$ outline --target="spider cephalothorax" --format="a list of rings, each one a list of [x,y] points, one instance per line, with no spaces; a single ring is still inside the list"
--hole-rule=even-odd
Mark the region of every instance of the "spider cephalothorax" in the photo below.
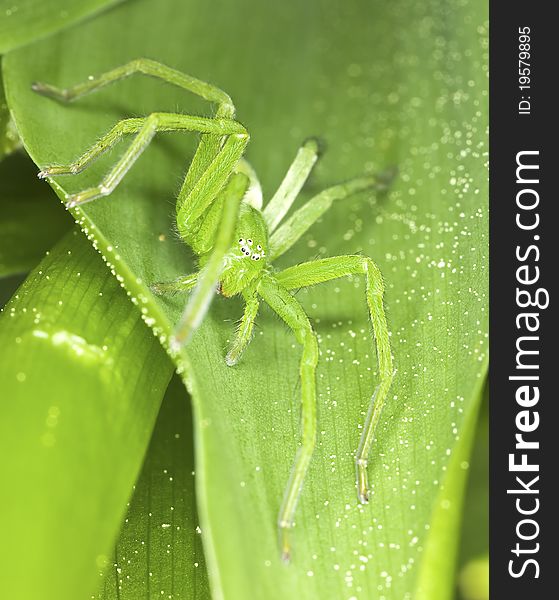
[[[237,226],[235,231],[234,240],[223,259],[224,263],[219,280],[220,286],[220,293],[226,296],[232,296],[241,292],[256,281],[261,275],[267,264],[265,249],[268,243],[267,227],[260,211],[242,201],[240,208]],[[205,262],[204,257],[200,262],[202,266]]]
[[[33,84],[33,90],[61,101],[70,101],[135,73],[144,73],[181,87],[217,105],[215,118],[208,118],[172,113],[153,113],[144,118],[123,119],[72,165],[44,167],[39,177],[77,174],[127,134],[136,134],[128,149],[98,186],[66,197],[66,205],[70,208],[111,193],[158,131],[193,131],[201,134],[200,142],[177,198],[176,222],[179,235],[199,257],[199,271],[166,283],[153,284],[152,289],[159,294],[193,290],[170,344],[172,352],[179,351],[202,320],[217,290],[225,296],[242,295],[246,305],[235,338],[225,358],[228,365],[236,365],[250,340],[261,300],[265,301],[293,331],[302,348],[300,368],[302,417],[301,440],[278,517],[283,558],[287,560],[290,555],[288,532],[293,525],[297,503],[316,441],[316,368],[319,356],[317,339],[306,312],[290,291],[352,274],[364,275],[366,283],[366,299],[376,344],[378,363],[378,383],[373,393],[356,456],[358,498],[363,504],[368,501],[367,465],[376,426],[391,384],[393,373],[388,332],[383,305],[383,282],[379,270],[370,258],[358,254],[319,259],[276,271],[270,265],[299,239],[333,203],[363,190],[385,189],[394,174],[390,171],[379,177],[360,177],[327,189],[312,198],[289,217],[285,218],[318,157],[318,145],[313,138],[304,143],[275,194],[262,210],[262,191],[253,169],[242,157],[249,139],[246,129],[234,119],[234,107],[230,97],[218,88],[151,60],[139,59],[68,89],[61,90],[47,84]]]
[[[263,246],[259,243],[255,243],[252,238],[240,238],[238,242],[240,251],[242,255],[249,257],[253,260],[257,261],[265,257],[265,252]]]

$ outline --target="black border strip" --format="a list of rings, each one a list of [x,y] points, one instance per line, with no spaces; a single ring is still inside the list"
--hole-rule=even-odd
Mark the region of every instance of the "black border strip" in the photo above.
[[[558,271],[555,258],[559,253],[559,232],[554,212],[558,194],[554,189],[554,179],[559,172],[555,137],[559,132],[556,116],[550,106],[559,104],[556,97],[557,67],[554,63],[558,53],[555,41],[559,38],[551,12],[554,3],[493,0],[490,4],[490,421],[490,586],[492,599],[523,599],[525,593],[554,589],[557,575],[555,538],[556,526],[555,511],[559,510],[556,479],[559,433],[556,415],[557,391],[550,389],[559,348],[555,345],[556,331],[551,320]],[[530,58],[520,54],[521,30],[529,27]],[[520,90],[519,68],[529,68],[530,89]],[[538,599],[557,596],[556,592],[533,596]],[[537,168],[517,168],[519,162]],[[523,307],[527,300],[540,305]],[[518,63],[522,55],[529,66]],[[550,305],[545,308],[548,293]]]

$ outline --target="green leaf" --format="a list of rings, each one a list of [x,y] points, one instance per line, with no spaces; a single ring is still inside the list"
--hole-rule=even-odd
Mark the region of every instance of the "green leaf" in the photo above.
[[[6,101],[2,81],[0,76],[0,160],[19,146],[19,138],[14,128]]]
[[[188,395],[179,377],[174,376],[164,398],[143,468],[137,483],[116,548],[113,562],[105,575],[103,589],[96,598],[107,600],[135,600],[159,596],[199,600],[210,598],[200,533],[196,512],[194,492],[194,453],[192,435],[192,416]]]
[[[464,600],[487,600],[489,596],[489,446],[489,407],[488,386],[485,391],[480,411],[470,464],[471,464],[467,488],[464,500],[464,511],[462,529],[463,533],[460,546],[459,569],[460,598]]]
[[[72,225],[72,221],[61,206],[52,200],[56,198],[52,191],[43,185],[36,177],[37,169],[26,155],[16,153],[0,161],[0,277],[27,272],[37,265],[47,250],[51,248]]]
[[[443,479],[440,492],[434,507],[430,525],[430,534],[423,554],[422,567],[413,598],[419,600],[449,597],[455,581],[455,567],[458,548],[457,543],[463,510],[464,492],[466,487],[470,456],[475,436],[479,405],[482,399],[483,392],[480,384],[476,403],[469,412],[461,432],[461,435],[454,448],[447,468],[447,472]]]
[[[0,278],[0,308],[3,308],[5,305],[11,298],[24,279],[24,276],[20,275],[14,275],[4,278]]]
[[[5,53],[12,49],[40,38],[64,28],[102,10],[107,6],[123,1],[121,0],[81,0],[77,2],[73,0],[10,0],[0,0],[0,53]]]
[[[486,386],[476,429],[476,435],[470,461],[471,467],[468,479],[468,486],[465,498],[465,507],[463,529],[463,537],[461,541],[460,556],[462,563],[485,554],[489,553],[489,475],[489,393],[488,386]]]
[[[238,302],[219,298],[179,363],[190,388],[195,410],[197,493],[202,535],[214,598],[411,597],[424,575],[424,552],[435,545],[439,557],[453,552],[457,539],[433,540],[440,528],[430,529],[442,488],[464,453],[460,436],[466,437],[486,370],[487,340],[487,6],[480,0],[461,2],[347,2],[263,3],[245,0],[216,8],[208,3],[173,0],[165,3],[135,2],[44,42],[8,55],[4,64],[8,99],[25,145],[38,165],[72,160],[121,118],[165,109],[208,114],[208,107],[161,83],[134,78],[67,108],[32,94],[28,86],[37,79],[64,86],[144,54],[219,85],[231,94],[252,137],[247,156],[261,178],[266,198],[270,198],[302,140],[311,135],[324,136],[329,147],[303,197],[336,181],[397,163],[401,175],[387,198],[360,197],[336,206],[280,261],[282,266],[324,255],[362,252],[376,259],[385,277],[393,350],[398,372],[379,429],[369,472],[375,490],[369,506],[359,507],[355,494],[353,455],[376,376],[362,283],[357,277],[298,294],[319,333],[321,356],[318,374],[319,442],[298,510],[293,562],[288,568],[280,563],[274,523],[297,444],[299,402],[298,349],[293,338],[265,307],[260,314],[258,332],[241,365],[230,370],[222,359],[241,307]],[[177,320],[186,299],[157,300],[150,294],[148,285],[195,269],[190,252],[172,238],[172,202],[194,146],[191,137],[160,135],[111,198],[97,201],[75,214],[164,341]],[[78,178],[59,179],[59,195],[95,184],[116,156],[115,152]],[[432,600],[451,597],[453,589],[446,580]],[[458,503],[461,485],[449,485],[456,497],[446,499]]]
[[[2,532],[0,597],[14,599],[74,600],[90,598],[97,585],[97,571],[108,562],[131,488],[137,477],[164,391],[172,373],[170,362],[121,289],[100,258],[78,231],[66,236],[29,277],[0,315],[0,379],[2,387],[0,426],[0,475],[3,491],[0,501],[0,528]]]

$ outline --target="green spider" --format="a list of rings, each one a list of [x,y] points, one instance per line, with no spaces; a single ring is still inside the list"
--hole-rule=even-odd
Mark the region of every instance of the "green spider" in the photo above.
[[[178,86],[217,105],[215,117],[209,118],[173,113],[153,113],[146,117],[124,119],[72,164],[65,166],[47,166],[39,174],[39,178],[80,173],[126,134],[136,134],[130,146],[98,186],[67,196],[66,207],[71,208],[110,194],[159,131],[189,131],[201,134],[200,141],[178,196],[176,208],[176,221],[179,234],[199,257],[200,272],[181,277],[172,282],[155,284],[152,289],[157,295],[194,289],[170,343],[174,352],[181,348],[201,322],[216,292],[226,297],[241,294],[246,304],[235,338],[225,359],[231,367],[238,362],[251,339],[260,300],[264,300],[289,327],[302,347],[300,367],[302,416],[301,427],[302,438],[293,465],[278,518],[282,558],[288,562],[291,552],[288,532],[293,527],[297,503],[316,442],[316,368],[319,356],[317,338],[306,313],[291,291],[353,274],[363,274],[366,280],[366,297],[376,345],[379,380],[372,397],[356,455],[358,500],[362,503],[368,503],[367,465],[376,427],[393,378],[393,369],[388,329],[383,304],[383,281],[378,266],[367,256],[353,255],[325,258],[299,264],[278,272],[271,264],[298,241],[301,237],[336,201],[367,189],[385,189],[394,175],[393,170],[377,177],[360,177],[322,191],[285,220],[286,215],[302,187],[318,157],[317,142],[311,138],[301,147],[276,193],[263,209],[261,189],[254,172],[242,156],[249,140],[247,130],[234,119],[235,109],[231,98],[218,88],[152,60],[138,59],[68,89],[59,89],[48,84],[36,83],[31,87],[37,92],[61,101],[71,101],[136,73],[148,75]]]

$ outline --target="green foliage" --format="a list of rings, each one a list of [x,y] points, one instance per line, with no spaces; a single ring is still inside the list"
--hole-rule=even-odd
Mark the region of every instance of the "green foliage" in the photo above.
[[[61,206],[54,202],[56,196],[36,178],[36,168],[26,156],[16,153],[0,162],[0,278],[19,273],[26,273],[38,264],[42,257],[71,226],[72,221]]]
[[[466,493],[464,499],[464,511],[459,561],[459,575],[458,580],[461,600],[487,600],[489,596],[489,559],[488,555],[489,543],[489,411],[488,385],[486,387],[477,426],[476,436],[470,461],[471,466]]]
[[[192,438],[192,416],[187,394],[180,379],[176,375],[172,380],[163,401],[142,472],[137,483],[104,584],[96,598],[104,600],[136,600],[150,595],[198,600],[204,600],[210,597],[194,495],[194,456]]]
[[[2,383],[2,417],[0,421],[1,466],[0,479],[6,494],[2,494],[0,562],[3,570],[0,591],[2,597],[16,599],[87,598],[97,585],[97,571],[107,564],[132,486],[137,477],[163,395],[172,372],[168,358],[131,306],[124,292],[80,233],[72,232],[59,243],[30,276],[4,310],[0,323],[0,379]]]
[[[480,0],[464,2],[346,2],[262,3],[246,0],[217,7],[203,2],[137,0],[4,57],[6,95],[25,147],[38,165],[72,160],[122,117],[166,109],[209,115],[209,107],[163,84],[134,78],[66,108],[30,92],[30,83],[38,79],[63,86],[145,54],[219,85],[230,93],[252,138],[247,154],[269,199],[302,140],[318,133],[329,145],[303,198],[333,183],[396,163],[401,175],[384,199],[365,194],[335,207],[280,262],[284,266],[319,256],[363,252],[378,262],[386,281],[388,314],[397,374],[379,429],[370,472],[374,493],[367,507],[357,505],[353,458],[369,396],[377,380],[362,281],[356,277],[297,294],[318,330],[321,355],[318,373],[319,443],[299,507],[292,564],[286,568],[279,560],[275,519],[298,439],[298,348],[282,324],[263,308],[254,342],[237,368],[227,368],[222,358],[241,305],[218,297],[207,319],[177,364],[193,396],[197,501],[210,585],[214,598],[417,598],[435,578],[430,600],[451,598],[464,469],[487,363],[487,54],[486,5]],[[57,599],[90,597],[96,556],[108,556],[170,370],[166,358],[142,337],[119,345],[119,357],[128,365],[122,380],[90,394],[101,371],[72,358],[52,393],[42,395],[13,378],[21,371],[36,383],[53,371],[54,350],[48,346],[29,366],[15,345],[12,319],[5,315],[2,328],[9,394],[22,393],[5,451],[38,465],[44,449],[8,444],[15,434],[39,438],[53,397],[86,399],[79,410],[62,409],[74,419],[67,446],[55,445],[70,474],[81,459],[81,484],[68,489],[69,478],[43,487],[58,500],[34,504],[32,476],[16,490],[19,521],[30,531],[44,520],[58,527],[55,540],[18,562],[23,552],[6,551],[16,577],[28,569],[56,573],[48,593]],[[97,201],[74,214],[158,335],[165,340],[180,314],[185,298],[155,299],[147,286],[195,269],[189,250],[173,238],[172,203],[196,140],[161,134],[110,198]],[[113,566],[111,557],[105,587],[114,596],[111,579],[123,593],[158,597],[170,587],[160,553],[168,551],[175,565],[194,564],[195,540],[177,535],[166,550],[153,550],[155,586],[150,588],[145,559],[127,562],[136,543],[153,539],[141,483],[131,509],[137,534],[124,527]],[[138,321],[138,312],[118,289],[107,319],[77,303],[73,312],[57,311],[51,322],[67,319],[73,333],[92,342],[106,336],[121,339],[120,325]],[[36,275],[26,289],[45,289],[28,304],[44,313],[42,303],[70,302],[82,280],[65,271],[64,253],[57,253],[50,268],[63,270],[52,284]],[[58,195],[93,185],[115,158],[115,151],[78,178],[59,178]],[[99,426],[115,392],[123,408],[109,438]],[[167,510],[170,491],[152,478],[149,501]],[[57,519],[65,502],[84,507],[79,521]],[[29,539],[13,526],[6,538],[22,547]],[[16,298],[20,320],[19,327],[37,327]],[[158,359],[134,361],[139,346]],[[179,582],[175,597],[192,597]],[[168,523],[168,513],[157,512],[157,521]],[[144,382],[157,381],[157,393]],[[169,464],[177,460],[167,448]],[[165,465],[163,457],[148,465]]]
[[[2,83],[0,80],[0,159],[14,150],[18,146],[19,140],[12,123],[8,107],[6,101]]]
[[[105,7],[116,3],[122,0],[73,0],[0,0],[0,53],[4,53],[12,49],[39,38],[57,31],[101,10]]]

